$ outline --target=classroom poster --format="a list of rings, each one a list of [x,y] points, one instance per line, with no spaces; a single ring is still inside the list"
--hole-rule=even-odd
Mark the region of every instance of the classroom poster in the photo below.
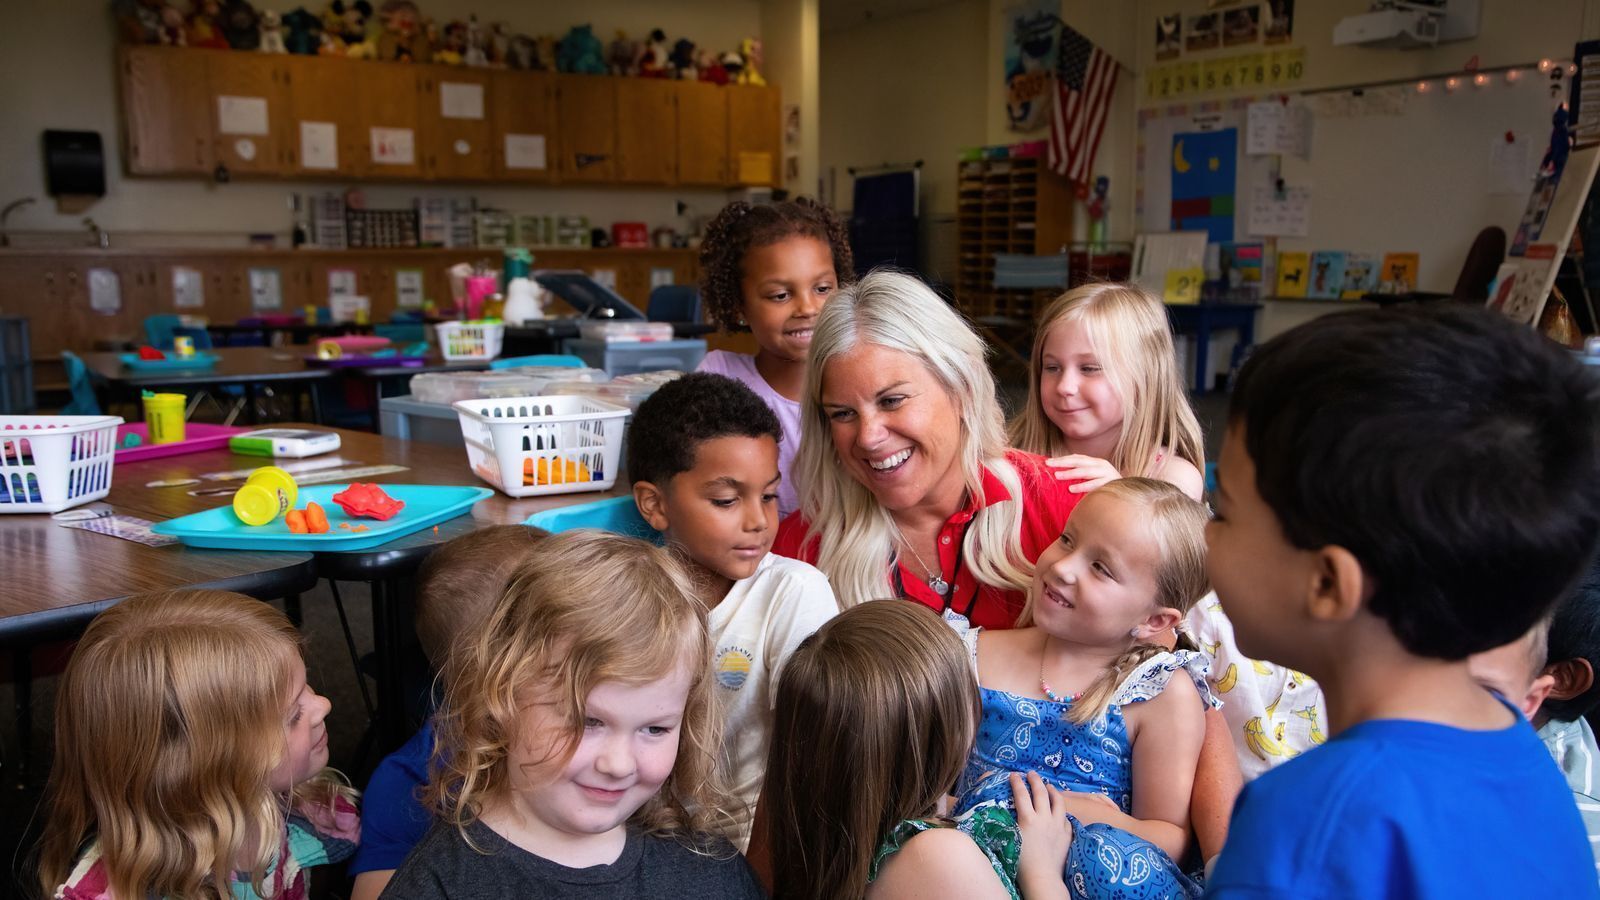
[[[1261,10],[1263,41],[1267,45],[1287,43],[1292,40],[1294,10],[1295,0],[1268,0]]]
[[[1165,61],[1179,58],[1182,50],[1182,16],[1179,14],[1159,15],[1156,20],[1155,39],[1156,52],[1154,57],[1158,61]]]
[[[1234,234],[1234,217],[1238,132],[1235,127],[1212,131],[1180,133],[1174,136],[1172,150],[1171,216],[1170,227],[1173,231],[1206,230],[1210,242],[1232,241]]]
[[[1223,45],[1230,47],[1253,44],[1257,42],[1259,37],[1259,7],[1253,5],[1247,7],[1229,10],[1223,14]]]
[[[1305,74],[1305,47],[1291,47],[1277,50],[1240,54],[1210,59],[1172,62],[1150,66],[1143,76],[1146,100],[1176,99],[1221,92],[1251,90],[1275,90],[1289,87],[1301,81]]]
[[[1307,293],[1308,297],[1322,299],[1336,299],[1340,297],[1343,289],[1345,276],[1345,254],[1341,251],[1317,251],[1311,256],[1309,283]]]
[[[1294,298],[1307,296],[1307,274],[1309,267],[1309,254],[1304,252],[1282,252],[1278,258],[1278,273],[1277,296]]]
[[[1007,98],[1007,115],[1010,128],[1017,131],[1030,131],[1046,126],[1051,105],[1050,98],[1059,29],[1059,4],[1050,0],[1030,0],[1009,10],[1003,75]]]
[[[1212,12],[1188,17],[1186,21],[1186,49],[1191,52],[1216,49],[1220,44],[1221,13]]]

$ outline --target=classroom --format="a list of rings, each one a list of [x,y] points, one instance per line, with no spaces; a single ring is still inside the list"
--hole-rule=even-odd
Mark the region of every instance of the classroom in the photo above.
[[[0,606],[0,897],[473,898],[487,897],[1070,898],[1600,896],[1600,253],[1600,206],[1600,0],[555,0],[9,0],[0,42]]]

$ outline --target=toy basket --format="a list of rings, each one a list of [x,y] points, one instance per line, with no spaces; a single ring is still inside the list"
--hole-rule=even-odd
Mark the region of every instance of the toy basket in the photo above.
[[[110,491],[118,428],[124,419],[112,416],[0,416],[0,513],[52,513],[105,497]]]
[[[505,326],[501,323],[472,323],[455,321],[439,323],[436,327],[442,355],[447,361],[490,360],[500,356]]]
[[[618,473],[627,408],[585,397],[553,396],[459,401],[455,403],[472,470],[486,482],[513,498],[611,489]]]

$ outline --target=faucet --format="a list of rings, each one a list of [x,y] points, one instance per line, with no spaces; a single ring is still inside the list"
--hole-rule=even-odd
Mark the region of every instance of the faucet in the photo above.
[[[0,247],[10,246],[9,234],[6,230],[5,224],[11,213],[23,207],[36,202],[36,198],[30,196],[21,198],[10,203],[0,210]]]
[[[91,217],[86,217],[82,220],[84,225],[94,239],[97,246],[102,249],[110,248],[110,235],[96,224]]]

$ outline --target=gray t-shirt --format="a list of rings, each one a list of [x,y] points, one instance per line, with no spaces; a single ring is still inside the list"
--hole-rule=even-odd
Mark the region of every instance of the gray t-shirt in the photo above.
[[[559,865],[515,846],[480,822],[467,827],[473,841],[488,853],[473,850],[454,826],[438,822],[403,862],[381,896],[401,900],[430,900],[438,898],[497,900],[508,897],[570,898],[645,898],[704,897],[765,899],[766,895],[743,856],[720,838],[710,849],[713,855],[699,854],[675,841],[642,835],[630,829],[622,852],[615,863],[578,869]]]

